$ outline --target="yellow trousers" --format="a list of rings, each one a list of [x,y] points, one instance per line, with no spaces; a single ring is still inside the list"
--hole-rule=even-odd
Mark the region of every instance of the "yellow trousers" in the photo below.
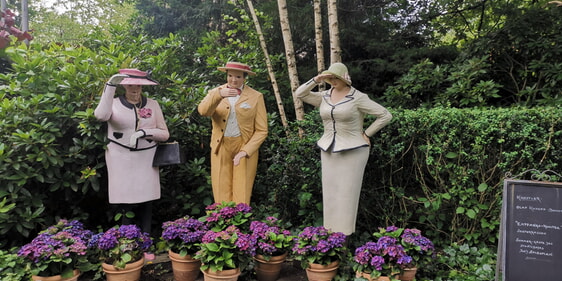
[[[235,166],[233,164],[234,157],[240,150],[243,145],[241,137],[224,137],[222,143],[219,148],[217,153],[211,153],[211,180],[214,199],[216,203],[228,202],[232,201],[236,203],[245,203],[249,205],[254,181],[256,175],[258,159],[258,154],[257,152],[249,157],[242,158],[239,165]]]

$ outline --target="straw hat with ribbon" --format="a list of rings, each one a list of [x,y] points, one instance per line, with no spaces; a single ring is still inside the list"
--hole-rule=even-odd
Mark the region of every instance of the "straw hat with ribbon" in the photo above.
[[[221,67],[218,67],[217,69],[222,72],[226,72],[228,70],[236,70],[248,73],[250,75],[256,75],[256,73],[250,70],[252,69],[247,65],[239,62],[228,62],[225,66]]]

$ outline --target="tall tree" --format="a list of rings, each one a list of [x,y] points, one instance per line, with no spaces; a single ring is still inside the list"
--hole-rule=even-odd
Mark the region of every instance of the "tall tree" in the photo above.
[[[338,15],[337,6],[337,0],[328,0],[328,18],[329,26],[330,48],[330,60],[331,58],[330,65],[337,62],[341,62],[341,49],[339,35]]]
[[[314,19],[315,33],[317,65],[318,72],[325,70],[324,53],[323,36],[322,31],[323,33],[322,22],[322,17],[321,0],[314,0]],[[320,88],[323,88],[324,85],[319,85]]]
[[[290,27],[287,7],[286,0],[278,0],[278,6],[280,19],[281,31],[282,32],[285,49],[286,57],[287,64],[292,93],[294,93],[298,87],[300,83],[299,81],[296,63],[295,54]],[[294,97],[293,94],[293,99],[295,110],[296,120],[304,120],[304,109],[302,101]]]
[[[21,3],[21,19],[22,19],[21,23],[22,31],[25,32],[29,31],[29,20],[28,1],[26,0],[22,0]],[[26,39],[24,41],[26,45],[29,45],[29,41],[30,40]]]
[[[247,0],[247,2],[257,33],[259,37],[260,45],[265,57],[269,75],[274,92],[281,120],[284,128],[288,131],[288,123],[282,100],[277,82],[269,54],[267,48],[267,44],[262,32],[260,24],[251,0]]]

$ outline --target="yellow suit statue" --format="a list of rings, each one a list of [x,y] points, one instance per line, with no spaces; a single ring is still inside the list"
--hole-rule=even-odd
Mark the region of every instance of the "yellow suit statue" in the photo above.
[[[211,90],[208,93],[198,106],[199,113],[204,116],[210,116],[212,121],[211,147],[211,179],[214,199],[216,203],[227,202],[245,203],[249,205],[257,168],[259,148],[267,136],[268,127],[266,110],[263,95],[245,84],[247,75],[255,75],[247,65],[235,62],[229,62],[223,67],[218,67],[219,70],[227,73],[227,83]]]

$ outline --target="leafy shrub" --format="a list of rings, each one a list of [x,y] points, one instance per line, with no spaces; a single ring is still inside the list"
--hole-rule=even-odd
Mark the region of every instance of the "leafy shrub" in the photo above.
[[[18,248],[14,248],[10,251],[6,251],[0,250],[0,280],[7,281],[12,281],[31,280],[31,277],[29,265],[24,261],[24,259],[16,254]]]
[[[486,80],[489,66],[486,56],[482,57],[465,60],[460,59],[451,65],[436,65],[428,59],[423,60],[419,64],[415,65],[404,75],[398,79],[395,85],[388,87],[385,91],[384,96],[387,102],[396,107],[412,109],[423,107],[443,106],[458,107],[462,107],[485,106],[500,97],[498,93],[500,85],[491,80]]]
[[[322,217],[322,204],[320,170],[320,153],[315,144],[320,135],[321,129],[317,112],[311,112],[302,122],[290,122],[289,136],[282,128],[274,115],[270,116],[270,127],[268,137],[265,141],[260,152],[260,159],[252,200],[257,205],[264,206],[263,213],[278,213],[280,219],[301,228],[310,225],[320,225]],[[303,129],[304,135],[299,137],[299,124]]]
[[[434,268],[436,277],[433,281],[471,281],[494,280],[495,274],[496,253],[493,250],[484,246],[479,247],[471,246],[464,244],[459,245],[455,243],[444,248],[442,253],[438,256],[438,260]]]
[[[54,223],[57,217],[71,217],[84,221],[88,217],[100,218],[100,221],[89,221],[93,224],[102,224],[108,227],[106,218],[112,217],[107,201],[103,152],[105,141],[105,126],[93,118],[93,109],[96,105],[105,81],[120,68],[131,67],[154,70],[155,79],[162,82],[160,86],[145,90],[150,96],[163,101],[164,106],[176,109],[168,119],[173,130],[186,121],[180,112],[188,112],[187,108],[193,108],[195,96],[184,98],[183,87],[175,87],[180,83],[185,83],[185,79],[178,79],[178,74],[174,72],[181,64],[170,64],[180,42],[172,35],[167,38],[151,40],[142,36],[134,37],[120,37],[116,35],[115,42],[101,36],[96,43],[86,42],[98,49],[81,46],[52,45],[42,48],[33,44],[30,49],[9,47],[6,51],[11,61],[11,72],[0,75],[0,117],[3,121],[0,128],[5,133],[0,138],[0,195],[7,206],[12,206],[0,224],[1,243],[17,243],[46,226]],[[60,208],[60,206],[68,206],[70,201],[71,208]],[[147,53],[146,45],[153,50]],[[172,104],[181,98],[182,103]]]

